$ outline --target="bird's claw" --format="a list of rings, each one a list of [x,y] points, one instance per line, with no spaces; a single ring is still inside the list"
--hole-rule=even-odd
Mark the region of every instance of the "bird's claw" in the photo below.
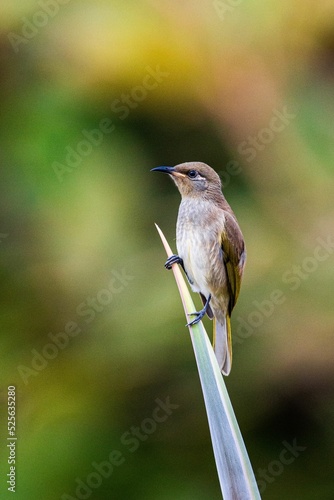
[[[200,311],[196,311],[192,313],[188,313],[189,316],[196,316],[193,320],[186,325],[187,326],[192,326],[196,324],[201,321],[201,320],[205,315],[209,306],[211,298],[211,294],[210,294],[204,306]]]
[[[164,265],[166,269],[170,270],[171,269],[173,264],[179,264],[183,266],[183,260],[177,255],[171,255],[173,256],[169,257]]]
[[[196,311],[192,313],[188,313],[189,316],[196,316],[193,320],[186,325],[187,326],[192,326],[200,322],[203,317],[205,316],[206,310],[202,309],[202,310],[198,312]]]

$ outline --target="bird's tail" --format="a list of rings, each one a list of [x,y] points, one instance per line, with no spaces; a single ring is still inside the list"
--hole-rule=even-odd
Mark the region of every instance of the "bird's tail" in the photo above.
[[[232,348],[231,327],[230,318],[228,314],[227,314],[222,324],[214,317],[213,332],[213,345],[215,353],[221,372],[225,375],[229,375],[231,370],[232,360]]]

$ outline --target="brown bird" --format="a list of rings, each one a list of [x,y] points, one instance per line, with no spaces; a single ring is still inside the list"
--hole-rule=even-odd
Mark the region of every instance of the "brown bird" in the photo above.
[[[200,162],[189,162],[170,167],[158,167],[151,170],[169,174],[175,183],[182,197],[177,220],[177,247],[178,255],[174,255],[166,261],[165,267],[170,270],[173,263],[177,263],[182,266],[193,291],[200,293],[204,308],[191,314],[196,317],[189,325],[199,322],[206,313],[210,319],[214,319],[213,342],[215,353],[222,373],[226,375],[230,374],[232,359],[232,346],[230,318],[239,294],[246,256],[243,236],[235,216],[231,208],[224,197],[219,176],[210,166]]]

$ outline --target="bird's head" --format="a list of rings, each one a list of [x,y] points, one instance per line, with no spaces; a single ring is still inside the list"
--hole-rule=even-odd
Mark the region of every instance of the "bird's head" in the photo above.
[[[152,169],[152,171],[157,171],[169,174],[175,183],[183,198],[188,197],[200,197],[202,198],[219,193],[221,197],[221,181],[217,173],[209,166],[204,163],[198,162],[188,162],[177,165],[174,167],[167,167],[163,166]]]

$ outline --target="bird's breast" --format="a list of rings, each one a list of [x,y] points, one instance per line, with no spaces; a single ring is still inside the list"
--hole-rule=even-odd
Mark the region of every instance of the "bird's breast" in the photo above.
[[[214,289],[223,287],[226,282],[225,265],[224,267],[222,251],[220,245],[220,234],[224,229],[225,219],[223,211],[217,208],[212,206],[212,204],[197,200],[186,201],[182,200],[179,211],[177,225],[177,245],[178,255],[183,259],[184,267],[193,291],[200,292],[207,297],[210,294],[216,293]]]

